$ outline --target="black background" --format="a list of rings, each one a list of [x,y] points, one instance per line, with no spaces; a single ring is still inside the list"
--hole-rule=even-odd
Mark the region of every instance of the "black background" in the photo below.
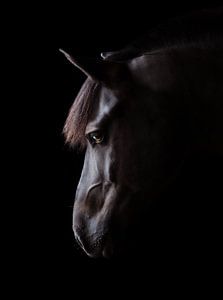
[[[18,75],[21,79],[23,89],[18,114],[22,125],[18,137],[18,144],[26,146],[21,148],[15,162],[14,175],[19,179],[22,170],[25,175],[22,184],[18,185],[22,192],[19,203],[15,200],[15,207],[22,211],[19,226],[16,230],[19,234],[18,241],[12,240],[20,247],[16,254],[19,264],[16,274],[20,277],[21,270],[28,261],[28,267],[25,272],[27,285],[34,286],[32,292],[39,292],[44,285],[48,292],[53,294],[62,293],[60,298],[65,299],[69,293],[81,291],[83,297],[86,293],[93,295],[102,294],[101,288],[106,286],[111,293],[117,291],[117,286],[123,285],[124,279],[128,278],[125,288],[129,289],[136,279],[143,278],[148,282],[151,276],[155,281],[157,277],[167,278],[172,271],[169,262],[168,267],[163,265],[151,266],[150,258],[146,261],[136,258],[125,261],[109,261],[89,259],[75,245],[72,229],[72,207],[76,188],[82,167],[83,155],[72,150],[65,146],[62,134],[62,129],[69,109],[85,78],[83,74],[68,63],[58,49],[61,48],[74,55],[99,56],[102,51],[118,50],[155,25],[164,22],[171,17],[183,14],[189,11],[207,7],[213,7],[219,5],[220,1],[206,1],[202,3],[190,3],[183,1],[174,4],[158,1],[144,1],[143,5],[138,2],[128,3],[121,8],[120,3],[106,2],[97,5],[93,3],[79,3],[70,5],[57,4],[28,7],[14,19],[12,45],[13,43],[13,58],[21,56]],[[181,271],[175,267],[175,274]],[[146,271],[146,276],[142,275],[142,270]],[[189,273],[197,272],[196,268]],[[18,104],[15,100],[16,109]]]

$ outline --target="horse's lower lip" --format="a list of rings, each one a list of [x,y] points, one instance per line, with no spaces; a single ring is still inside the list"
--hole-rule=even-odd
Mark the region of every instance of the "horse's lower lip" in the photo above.
[[[98,251],[93,252],[89,252],[84,249],[83,249],[84,251],[89,257],[94,258],[98,258],[102,257],[107,258],[111,258],[113,254],[113,251],[111,247],[103,246],[105,247],[101,249],[103,250],[96,252]]]

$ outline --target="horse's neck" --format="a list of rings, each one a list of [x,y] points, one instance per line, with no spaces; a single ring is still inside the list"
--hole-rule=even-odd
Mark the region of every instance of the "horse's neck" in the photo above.
[[[223,68],[223,55],[218,51],[214,51],[194,49],[177,49],[169,53],[156,54],[152,55],[145,55],[131,61],[130,66],[134,80],[150,90],[155,94],[177,93],[176,99],[177,111],[185,111],[185,122],[193,118],[194,122],[194,138],[196,147],[204,147],[219,151],[223,153],[223,88],[222,80]],[[176,101],[170,98],[168,101]],[[173,107],[172,102],[169,107]]]
[[[189,99],[191,108],[193,110],[192,115],[198,119],[198,124],[203,135],[197,137],[198,141],[197,146],[199,149],[200,145],[208,150],[219,152],[223,154],[223,80],[223,56],[219,51],[213,50],[196,50],[193,52],[182,56],[182,62],[185,67],[185,72],[183,72],[184,78],[186,82],[186,87],[189,92],[188,97],[191,93],[191,99]]]

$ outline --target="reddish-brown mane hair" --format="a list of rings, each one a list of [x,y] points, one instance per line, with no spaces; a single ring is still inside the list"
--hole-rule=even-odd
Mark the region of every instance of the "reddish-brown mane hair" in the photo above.
[[[84,149],[86,144],[85,135],[85,129],[90,115],[92,111],[93,101],[95,97],[98,90],[99,84],[91,79],[92,78],[87,78],[83,85],[74,102],[69,112],[63,131],[67,143],[69,143],[72,147],[77,145]]]

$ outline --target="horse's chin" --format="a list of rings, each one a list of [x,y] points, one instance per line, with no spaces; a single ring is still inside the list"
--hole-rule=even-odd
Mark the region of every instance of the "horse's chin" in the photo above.
[[[102,251],[102,256],[105,258],[111,258],[114,254],[114,246],[112,242],[112,239],[109,237],[107,238]]]
[[[83,243],[81,246],[82,250],[86,253],[85,254],[91,258],[110,258],[112,257],[114,253],[114,249],[112,241],[113,240],[109,237],[111,236],[104,236],[97,239],[101,242],[95,243],[93,243],[92,246],[91,246],[87,248],[83,246]],[[97,246],[95,245],[96,243],[97,245]],[[80,243],[79,244],[80,246]]]

